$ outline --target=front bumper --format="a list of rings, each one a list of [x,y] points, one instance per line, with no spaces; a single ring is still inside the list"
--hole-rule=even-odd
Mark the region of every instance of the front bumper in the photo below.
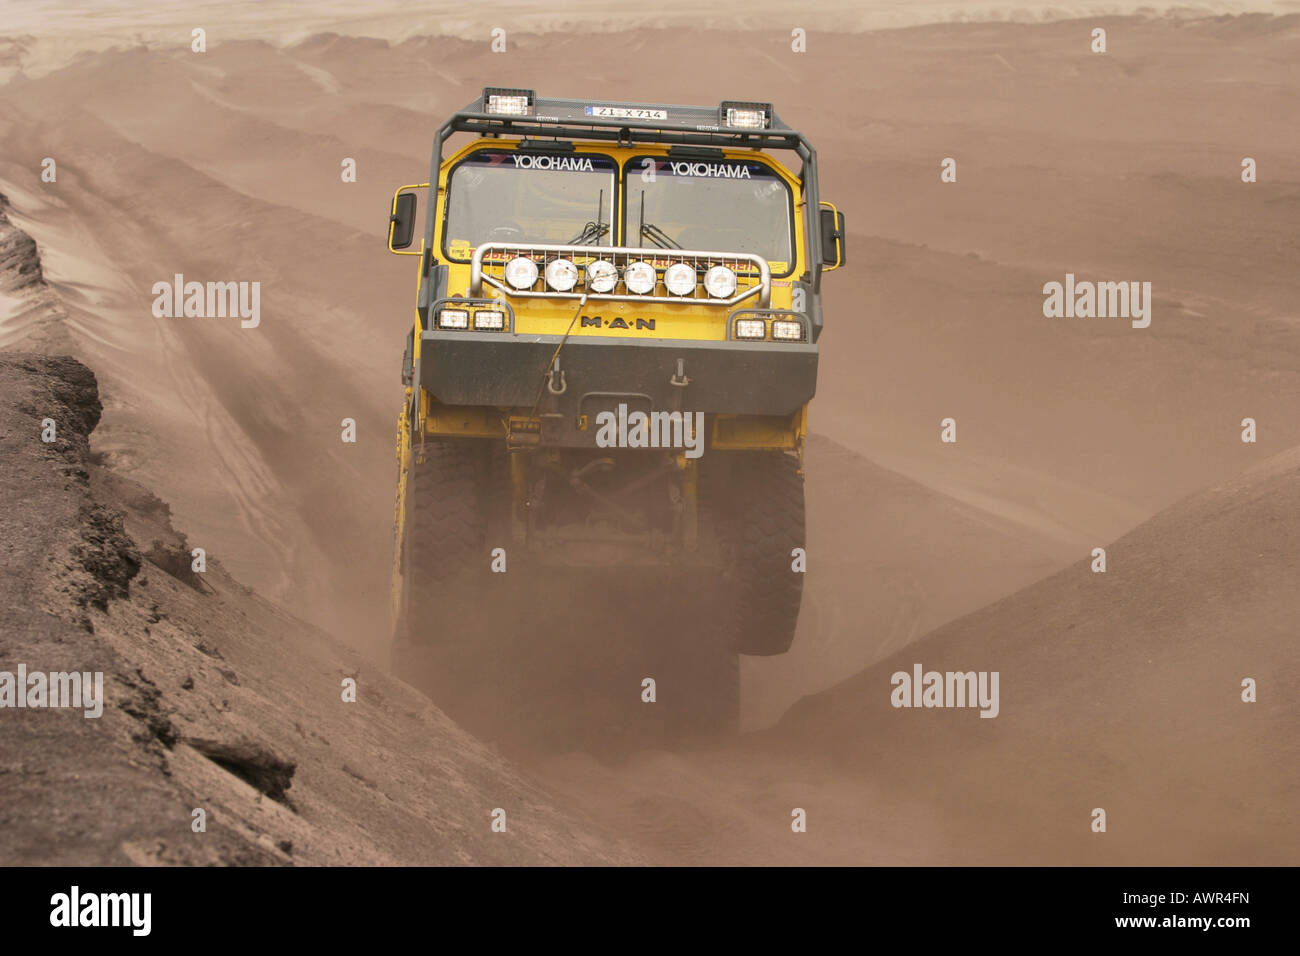
[[[559,373],[546,374],[561,336],[431,330],[421,333],[420,385],[445,405],[532,408],[542,390],[541,412],[573,419],[626,404],[641,409],[770,416],[791,414],[814,397],[819,346],[809,343],[622,339],[609,337],[569,336],[558,358]]]

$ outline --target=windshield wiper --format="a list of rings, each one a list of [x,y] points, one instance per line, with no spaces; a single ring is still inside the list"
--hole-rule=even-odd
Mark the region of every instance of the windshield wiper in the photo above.
[[[598,195],[597,216],[595,220],[587,222],[578,235],[569,241],[568,245],[577,245],[594,243],[602,237],[609,231],[609,225],[603,222],[603,188]]]
[[[641,230],[641,234],[642,238],[647,238],[657,246],[661,248],[665,248],[682,249],[681,245],[668,236],[664,231],[655,225],[650,223],[643,223]]]
[[[639,225],[638,229],[640,240],[648,238],[659,248],[683,248],[657,226],[644,221],[645,190],[643,188],[640,197]]]
[[[583,228],[581,232],[566,244],[570,245],[593,244],[609,231],[609,225],[600,222],[590,221]]]

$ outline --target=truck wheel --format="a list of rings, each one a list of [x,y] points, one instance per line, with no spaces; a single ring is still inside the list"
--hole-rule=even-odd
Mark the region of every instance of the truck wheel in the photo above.
[[[481,610],[482,588],[489,566],[485,543],[485,523],[477,477],[481,474],[482,444],[474,440],[426,441],[422,463],[415,448],[408,476],[403,585],[403,622],[399,623],[398,638],[415,643],[444,643],[452,635],[473,627]]]
[[[739,653],[757,656],[786,654],[793,642],[801,601],[804,574],[792,570],[792,549],[805,547],[805,505],[803,480],[796,458],[780,452],[746,454],[737,458],[732,474],[735,509],[731,532],[733,552],[729,569],[735,583],[734,626]]]

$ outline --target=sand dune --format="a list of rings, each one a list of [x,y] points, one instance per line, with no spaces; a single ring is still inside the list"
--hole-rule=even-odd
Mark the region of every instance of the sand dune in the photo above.
[[[932,490],[915,481],[872,464],[869,460],[821,436],[813,435],[807,451],[810,567],[796,640],[790,652],[782,657],[745,659],[741,665],[746,694],[743,716],[746,729],[772,724],[795,701],[877,661],[943,623],[1040,578],[1077,558],[1077,549],[1051,535]]]
[[[415,8],[405,4],[376,2],[359,5],[333,0],[305,5],[284,0],[233,4],[227,0],[84,0],[30,0],[6,13],[7,45],[0,41],[0,67],[35,75],[55,69],[84,52],[125,44],[167,45],[190,42],[191,30],[201,26],[216,40],[260,39],[286,45],[323,32],[400,42],[414,37],[441,36],[484,42],[494,28],[529,34],[632,34],[655,29],[693,30],[706,29],[740,32],[779,31],[788,36],[792,28],[790,6],[773,0],[745,3],[742,15],[727,7],[703,9],[683,0],[663,0],[652,8],[629,7],[598,0],[568,0],[562,5],[534,0],[501,0],[483,9],[449,1],[435,0]],[[1296,12],[1291,0],[1196,0],[1179,3],[1150,3],[1132,0],[1069,0],[1065,2],[1020,2],[1010,6],[988,0],[827,0],[798,11],[798,26],[818,32],[857,33],[943,23],[1013,22],[1031,24],[1073,19],[1140,15],[1184,19],[1231,14]]]
[[[944,859],[968,862],[999,856],[1047,863],[1276,864],[1295,862],[1300,844],[1292,806],[1300,781],[1300,656],[1294,633],[1300,614],[1300,552],[1300,449],[1292,449],[1236,478],[1162,512],[1110,546],[1106,573],[1093,573],[1087,560],[943,628],[825,693],[799,703],[767,740],[803,758],[814,754],[838,773],[860,772],[910,815],[918,803],[932,806],[944,822]],[[1001,711],[995,719],[980,719],[974,710],[893,707],[891,675],[919,663],[928,671],[1000,671]],[[1089,830],[1093,807],[1106,808],[1110,823],[1104,836]],[[1257,703],[1242,702],[1246,677],[1260,688]]]

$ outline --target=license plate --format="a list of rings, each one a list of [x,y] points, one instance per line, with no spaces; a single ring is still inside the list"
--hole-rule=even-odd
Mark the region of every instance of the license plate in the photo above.
[[[664,120],[668,119],[666,110],[645,108],[635,108],[608,106],[586,106],[585,115],[601,118],[656,120]]]

